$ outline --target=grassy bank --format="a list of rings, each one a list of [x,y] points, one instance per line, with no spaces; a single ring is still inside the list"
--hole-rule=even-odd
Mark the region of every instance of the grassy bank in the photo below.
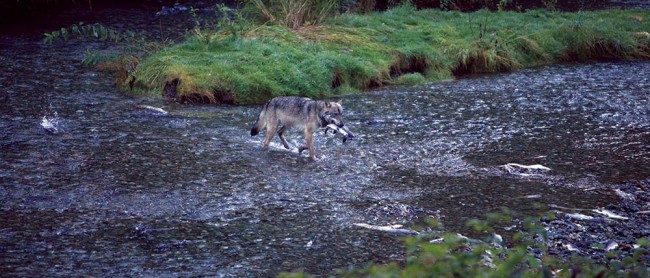
[[[449,79],[462,74],[510,71],[525,67],[564,62],[609,59],[650,59],[650,11],[614,10],[572,13],[551,12],[540,10],[523,13],[481,11],[473,13],[448,12],[436,10],[418,10],[405,6],[380,13],[343,15],[329,20],[319,26],[307,26],[292,30],[283,27],[268,25],[246,27],[238,32],[206,31],[190,37],[184,42],[149,56],[137,69],[135,89],[159,93],[166,85],[177,84],[178,94],[188,99],[241,104],[261,103],[278,95],[298,95],[319,98],[391,84],[414,84]]]

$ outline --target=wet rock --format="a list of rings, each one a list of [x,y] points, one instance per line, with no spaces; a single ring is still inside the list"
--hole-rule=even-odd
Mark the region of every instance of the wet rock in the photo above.
[[[381,221],[389,221],[408,222],[417,219],[421,219],[425,218],[434,214],[433,212],[426,210],[422,208],[400,203],[387,203],[380,201],[380,202],[370,206],[366,211],[366,215],[367,215],[369,219]]]
[[[177,91],[180,80],[178,79],[173,79],[173,80],[166,82],[164,87],[162,91],[162,96],[166,98],[178,100],[178,91]]]
[[[153,237],[152,231],[153,231],[149,225],[142,223],[138,223],[133,226],[132,237],[135,238],[140,238],[149,240],[154,238]]]
[[[221,91],[216,91],[215,90],[214,95],[219,102],[219,103],[224,104],[234,104],[235,102],[235,96],[231,92]]]
[[[189,11],[188,7],[179,3],[175,3],[172,7],[163,6],[160,11],[155,14],[157,16],[167,16],[179,14]]]
[[[366,125],[378,125],[380,122],[374,119],[370,119],[370,120],[365,121]]]

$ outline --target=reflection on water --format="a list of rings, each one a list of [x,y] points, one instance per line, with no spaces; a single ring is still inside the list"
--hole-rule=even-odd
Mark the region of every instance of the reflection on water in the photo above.
[[[402,259],[403,250],[398,238],[351,225],[358,222],[380,225],[400,223],[413,224],[427,217],[439,217],[448,231],[465,232],[464,222],[505,206],[530,215],[538,211],[534,202],[581,208],[603,207],[617,199],[606,191],[584,191],[632,180],[647,180],[650,176],[650,97],[650,62],[633,62],[554,66],[413,87],[393,87],[366,94],[344,97],[347,124],[358,137],[344,144],[319,132],[315,144],[321,160],[311,164],[305,155],[276,146],[263,153],[260,137],[249,137],[249,130],[261,107],[189,106],[132,97],[114,91],[110,78],[78,66],[80,46],[42,45],[31,39],[1,40],[0,60],[4,72],[0,77],[0,143],[2,148],[0,168],[0,271],[12,275],[152,275],[268,275],[282,271],[304,270],[311,273],[332,274],[334,269]],[[500,166],[511,163],[544,165],[552,170],[532,176],[511,175]],[[289,131],[288,138],[294,147],[302,143],[301,131]],[[167,115],[143,106],[163,108]]]

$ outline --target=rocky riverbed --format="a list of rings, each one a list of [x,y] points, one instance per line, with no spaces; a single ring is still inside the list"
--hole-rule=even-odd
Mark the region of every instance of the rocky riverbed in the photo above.
[[[588,257],[602,263],[608,263],[612,260],[620,261],[630,256],[638,246],[638,241],[643,238],[650,239],[650,180],[626,183],[612,189],[599,188],[598,191],[613,190],[620,198],[620,203],[611,204],[603,208],[585,209],[575,209],[563,207],[554,208],[555,219],[543,218],[542,224],[548,232],[548,241],[549,253],[565,258],[569,258],[573,256]],[[643,257],[646,262],[650,262],[650,253],[646,252]]]

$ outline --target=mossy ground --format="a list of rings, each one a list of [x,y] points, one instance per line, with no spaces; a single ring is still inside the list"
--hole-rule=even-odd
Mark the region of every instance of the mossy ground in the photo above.
[[[650,59],[650,11],[626,10],[611,10],[568,13],[537,10],[523,13],[478,11],[473,13],[450,12],[437,10],[416,10],[408,5],[379,13],[341,15],[318,26],[307,26],[294,30],[272,25],[250,26],[236,36],[228,32],[203,30],[201,35],[189,36],[186,41],[151,55],[137,68],[135,89],[159,93],[168,81],[179,79],[178,93],[185,98],[213,102],[231,102],[237,104],[260,104],[274,96],[289,95],[323,98],[389,84],[414,84],[454,78],[453,75],[510,71],[525,67],[564,62],[610,59]]]

